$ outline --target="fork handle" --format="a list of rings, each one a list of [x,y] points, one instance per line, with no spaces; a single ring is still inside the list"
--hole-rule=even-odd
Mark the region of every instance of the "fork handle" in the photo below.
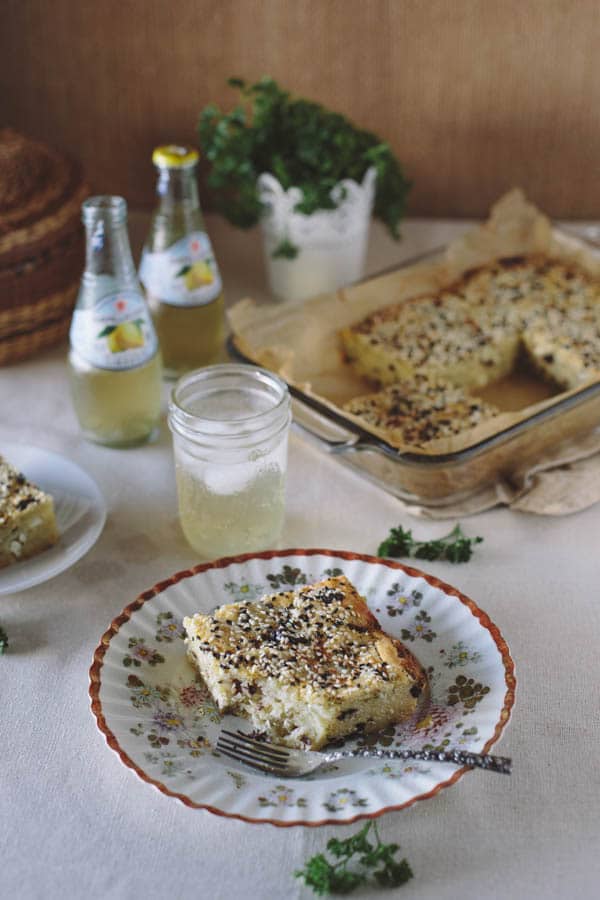
[[[413,760],[432,761],[450,763],[462,766],[474,767],[504,774],[511,774],[512,760],[509,758],[458,750],[457,749],[444,751],[423,749],[419,750],[406,749],[402,750],[389,750],[364,748],[357,750],[346,750],[334,751],[324,754],[327,762],[333,762],[341,759],[354,758],[365,758]]]

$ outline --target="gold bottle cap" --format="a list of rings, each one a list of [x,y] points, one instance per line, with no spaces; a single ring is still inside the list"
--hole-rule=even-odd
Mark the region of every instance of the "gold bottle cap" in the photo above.
[[[160,168],[183,168],[190,167],[196,164],[199,159],[199,155],[198,151],[190,147],[171,144],[157,147],[153,152],[152,156],[152,160],[155,165]]]

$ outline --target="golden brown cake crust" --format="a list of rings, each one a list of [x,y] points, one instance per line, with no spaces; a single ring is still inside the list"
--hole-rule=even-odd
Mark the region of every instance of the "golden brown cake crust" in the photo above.
[[[377,644],[377,648],[383,660],[387,662],[390,666],[395,667],[404,671],[413,679],[415,684],[421,690],[421,701],[426,698],[428,691],[428,682],[426,673],[417,659],[400,640],[384,634],[384,638],[380,639]]]

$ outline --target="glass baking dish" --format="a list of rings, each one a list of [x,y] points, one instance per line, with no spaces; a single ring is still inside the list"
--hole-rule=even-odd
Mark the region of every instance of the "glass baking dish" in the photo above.
[[[294,424],[329,453],[390,493],[406,501],[431,506],[444,506],[465,498],[485,486],[502,479],[509,480],[517,468],[521,471],[549,451],[559,453],[561,446],[593,431],[600,423],[600,379],[568,393],[558,394],[543,408],[524,415],[516,422],[474,443],[453,452],[436,454],[414,451],[408,452],[400,450],[349,420],[341,409],[337,411],[287,381],[293,398]],[[366,280],[440,256],[444,248],[436,249],[372,276]],[[257,362],[240,351],[233,337],[227,342],[230,354],[240,360],[251,363]]]

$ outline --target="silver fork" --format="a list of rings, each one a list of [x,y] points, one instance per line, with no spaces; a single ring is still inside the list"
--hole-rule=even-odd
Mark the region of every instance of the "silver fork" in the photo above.
[[[345,759],[365,758],[426,761],[451,763],[461,766],[474,767],[504,774],[510,774],[512,763],[510,758],[453,749],[443,751],[420,749],[389,750],[376,748],[344,749],[324,752],[297,750],[253,738],[241,731],[233,732],[222,728],[216,744],[216,751],[261,771],[284,777],[300,777],[315,771],[325,764]]]

